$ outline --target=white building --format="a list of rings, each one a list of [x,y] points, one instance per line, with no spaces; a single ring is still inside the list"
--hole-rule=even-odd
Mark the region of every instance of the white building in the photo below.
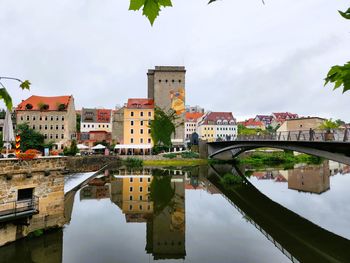
[[[196,132],[198,133],[197,130],[197,121],[205,114],[198,112],[193,112],[195,113],[187,112],[186,111],[185,118],[185,141],[188,142],[189,142],[192,134]]]
[[[109,133],[113,132],[112,131],[112,110],[108,109],[91,109],[83,108],[81,114],[81,125],[80,129],[81,133],[87,133],[95,131],[105,131]]]
[[[210,142],[217,141],[224,141],[235,140],[237,137],[237,127],[236,120],[233,116],[231,112],[209,112],[203,116],[198,120],[197,127],[197,132],[199,135],[199,139],[206,140]]]

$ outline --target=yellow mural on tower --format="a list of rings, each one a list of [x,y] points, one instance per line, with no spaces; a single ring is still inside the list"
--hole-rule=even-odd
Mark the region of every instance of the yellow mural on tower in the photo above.
[[[181,87],[180,88],[171,90],[170,92],[171,104],[171,108],[175,111],[177,115],[180,115],[185,112],[185,89]]]

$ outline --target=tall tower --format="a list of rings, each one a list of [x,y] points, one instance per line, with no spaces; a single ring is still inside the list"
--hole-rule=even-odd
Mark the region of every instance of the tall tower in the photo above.
[[[185,113],[185,75],[186,71],[184,66],[156,66],[155,69],[149,69],[147,74],[148,76],[148,98],[153,99],[156,106],[167,112],[171,109],[175,111],[178,118],[176,122],[176,131],[173,135],[172,141],[173,145],[184,145],[184,136],[185,127],[184,129]]]

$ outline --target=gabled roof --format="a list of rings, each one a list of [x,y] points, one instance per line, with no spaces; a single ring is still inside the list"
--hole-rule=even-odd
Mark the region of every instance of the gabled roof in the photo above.
[[[73,97],[74,96],[60,96],[48,97],[32,95],[32,96],[27,99],[22,101],[17,107],[16,110],[19,111],[37,111],[41,110],[40,107],[41,104],[46,104],[48,105],[48,109],[44,111],[58,111],[61,104],[65,105],[65,109],[66,111],[68,106],[71,101],[72,101]],[[31,105],[32,107],[31,109],[26,105]]]
[[[191,112],[186,112],[185,116],[186,122],[195,122],[201,117],[205,114],[198,112],[189,113]]]
[[[141,98],[130,98],[132,99],[128,99],[127,107],[125,108],[132,109],[153,109],[154,107],[154,101],[153,99]]]
[[[244,126],[260,126],[258,127],[264,126],[264,123],[260,121],[256,121],[252,118],[249,119],[245,121],[240,123],[241,124]]]
[[[203,125],[210,124],[217,124],[217,121],[221,120],[221,121],[225,120],[229,122],[232,121],[234,121],[236,124],[236,121],[232,114],[232,112],[210,112],[206,115],[205,115],[201,124],[205,124]]]
[[[294,114],[289,112],[276,112],[278,113],[273,113],[273,115],[274,115],[276,119],[283,120],[287,119],[287,118],[291,119],[296,118],[298,118],[298,114]]]

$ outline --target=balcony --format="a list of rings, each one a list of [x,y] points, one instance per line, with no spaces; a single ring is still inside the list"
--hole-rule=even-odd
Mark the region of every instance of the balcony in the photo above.
[[[35,214],[39,213],[39,198],[35,196],[34,195],[31,199],[27,199],[23,200],[8,202],[0,205],[0,223],[9,222],[17,219],[29,217]]]

